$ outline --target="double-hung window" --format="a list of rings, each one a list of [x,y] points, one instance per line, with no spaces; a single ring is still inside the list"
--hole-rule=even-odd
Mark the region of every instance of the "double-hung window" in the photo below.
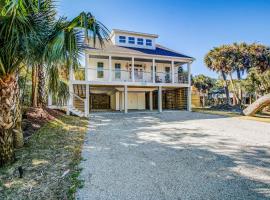
[[[146,39],[146,46],[152,46],[152,40],[148,39]]]
[[[115,63],[115,79],[121,79],[121,64],[119,63]]]
[[[135,38],[133,37],[128,37],[128,43],[131,44],[135,44]]]
[[[143,41],[144,42],[143,38],[137,38],[137,45],[143,45]]]
[[[119,43],[126,43],[126,36],[119,36]]]
[[[98,62],[97,65],[97,78],[104,78],[104,68],[103,70],[104,66],[103,62]]]

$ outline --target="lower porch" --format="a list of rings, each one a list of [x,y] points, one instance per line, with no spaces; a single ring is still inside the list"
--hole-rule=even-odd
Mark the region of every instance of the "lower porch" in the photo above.
[[[75,84],[72,89],[71,96],[68,107],[68,113],[74,109],[84,114],[84,116],[88,116],[90,112],[122,112],[127,113],[133,111],[156,111],[161,112],[164,110],[190,110],[188,94],[189,88],[187,87],[148,87],[120,86],[104,86]]]

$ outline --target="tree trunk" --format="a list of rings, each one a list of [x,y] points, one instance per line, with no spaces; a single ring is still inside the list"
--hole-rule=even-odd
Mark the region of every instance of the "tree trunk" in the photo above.
[[[17,81],[15,74],[11,74],[13,75],[8,75],[0,79],[0,166],[4,166],[5,165],[13,162],[14,160],[14,153],[13,134],[13,130],[15,126],[16,128],[16,118],[18,114],[18,110],[16,109],[20,108],[17,105],[18,101],[17,101],[19,94],[19,89]]]
[[[249,116],[251,116],[255,114],[262,109],[267,106],[270,105],[270,94],[266,94],[268,95],[265,95],[261,97],[253,103],[247,107],[247,108],[243,110],[243,114]]]
[[[222,71],[221,74],[223,78],[223,79],[225,82],[224,87],[226,98],[226,104],[228,104],[229,106],[230,102],[229,91],[228,87],[227,78],[225,72]]]
[[[243,101],[242,103],[243,99],[243,97],[241,85],[239,83],[238,92],[238,97],[239,101],[238,104],[241,105],[242,105]],[[239,69],[235,70],[237,71],[237,77],[240,82],[241,80],[241,73]]]
[[[34,66],[32,68],[32,107],[37,107],[37,83],[38,79],[37,72],[37,68],[38,67]]]
[[[45,94],[45,80],[43,66],[44,65],[40,64],[38,66],[38,92],[37,103],[38,107],[42,107],[46,104],[44,102]]]
[[[235,88],[235,85],[233,81],[232,75],[230,72],[229,76],[230,74],[230,81],[232,86],[233,94],[234,92],[234,97],[236,100],[236,104],[235,103],[234,101],[234,105],[235,105],[238,104],[239,104],[240,100],[238,95],[239,95],[239,91],[237,95],[237,92]]]

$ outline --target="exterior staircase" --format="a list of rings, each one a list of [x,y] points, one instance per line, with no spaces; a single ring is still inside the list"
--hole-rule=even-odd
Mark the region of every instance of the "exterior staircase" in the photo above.
[[[68,108],[71,113],[81,117],[84,117],[85,115],[85,86],[81,85],[73,85],[74,93],[70,94],[72,95],[73,102],[73,106]]]

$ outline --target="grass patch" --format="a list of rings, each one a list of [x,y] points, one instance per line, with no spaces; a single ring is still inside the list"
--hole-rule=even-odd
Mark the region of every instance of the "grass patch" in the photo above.
[[[243,116],[240,113],[228,111],[215,110],[208,108],[192,108],[193,113],[194,112],[199,112],[201,113],[212,114],[225,116],[232,117],[236,117]]]
[[[197,112],[209,114],[219,115],[229,117],[236,117],[242,119],[257,121],[263,122],[270,123],[270,115],[266,113],[260,113],[254,116],[244,116],[240,114],[241,113],[227,111],[215,110],[207,108],[192,108],[193,113],[194,112]]]
[[[16,158],[17,160],[13,165],[0,169],[0,199],[25,199],[30,200],[35,199],[74,199],[74,194],[78,188],[83,186],[83,182],[78,178],[81,170],[78,166],[81,160],[81,151],[86,132],[87,130],[88,120],[72,116],[62,116],[47,123],[27,140],[26,144],[23,148],[16,150]],[[19,178],[18,167],[22,166],[24,174],[23,173],[23,178]]]

